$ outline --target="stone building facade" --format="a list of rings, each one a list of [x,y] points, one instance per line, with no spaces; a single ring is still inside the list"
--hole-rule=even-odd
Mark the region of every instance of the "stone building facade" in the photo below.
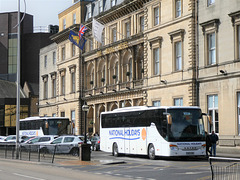
[[[90,108],[87,114],[87,132],[92,133],[99,132],[100,121],[99,117],[101,112],[123,107],[136,106],[200,106],[203,112],[209,113],[212,117],[213,124],[212,128],[206,120],[205,125],[207,131],[215,130],[219,134],[220,140],[219,144],[223,146],[239,146],[240,123],[239,116],[240,99],[239,74],[238,70],[239,66],[240,44],[240,13],[238,1],[230,2],[217,0],[213,1],[175,0],[162,1],[154,0],[121,0],[117,1],[105,0],[95,0],[84,5],[86,11],[82,17],[83,19],[74,25],[68,25],[62,18],[69,17],[67,21],[72,21],[69,14],[73,11],[72,7],[59,16],[60,32],[52,38],[57,44],[57,88],[56,107],[59,117],[65,109],[65,116],[71,117],[71,112],[74,108],[76,112],[75,118],[78,131],[83,133],[84,117],[81,111],[81,107],[85,102]],[[84,51],[76,51],[76,57],[71,57],[72,49],[71,44],[67,38],[70,29],[77,31],[79,27],[78,23],[83,23],[88,29],[84,36],[87,40]],[[92,22],[93,18],[104,25],[102,43],[97,42],[92,36]],[[71,72],[76,72],[76,93],[71,92]],[[66,94],[61,93],[61,76],[66,76]],[[66,52],[66,59],[62,59],[64,47]]]
[[[84,85],[83,83],[84,93],[83,97],[86,104],[90,107],[87,116],[87,128],[90,134],[91,133],[99,132],[100,118],[100,113],[104,111],[111,111],[117,108],[132,106],[140,106],[144,105],[144,97],[147,93],[143,90],[144,60],[144,38],[143,34],[144,26],[144,11],[143,4],[147,2],[146,0],[128,1],[124,6],[122,1],[117,1],[116,4],[109,1],[105,1],[104,11],[100,12],[99,11],[103,1],[95,1],[94,3],[88,4],[87,8],[85,25],[91,29],[92,29],[92,17],[105,26],[103,34],[102,43],[97,42],[96,40],[92,38],[92,33],[90,30],[86,35],[88,41],[85,47],[86,51],[82,55],[84,59]],[[93,8],[94,17],[90,16],[88,10]]]
[[[240,96],[239,92],[240,88],[239,70],[240,64],[240,48],[240,1],[206,1],[199,1],[199,7],[198,16],[199,20],[198,25],[198,42],[199,46],[198,53],[199,51],[198,66],[199,100],[202,110],[212,115],[213,126],[212,130],[219,134],[220,140],[218,145],[227,146],[240,146],[240,120],[239,118]],[[210,127],[208,124],[208,131],[210,131]]]

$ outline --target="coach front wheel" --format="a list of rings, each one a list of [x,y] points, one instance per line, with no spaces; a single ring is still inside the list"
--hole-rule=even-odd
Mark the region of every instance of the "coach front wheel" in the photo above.
[[[113,156],[118,157],[119,156],[118,147],[117,143],[114,143],[113,146],[113,151],[112,152]]]
[[[156,158],[155,153],[155,149],[153,144],[150,144],[148,150],[148,155],[150,159],[154,160]]]

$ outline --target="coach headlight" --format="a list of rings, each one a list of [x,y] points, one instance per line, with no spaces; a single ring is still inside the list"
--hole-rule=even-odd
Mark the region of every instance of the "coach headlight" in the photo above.
[[[171,144],[169,145],[171,150],[179,150],[178,146],[176,145]]]
[[[206,148],[206,144],[203,144],[201,148],[204,149]]]

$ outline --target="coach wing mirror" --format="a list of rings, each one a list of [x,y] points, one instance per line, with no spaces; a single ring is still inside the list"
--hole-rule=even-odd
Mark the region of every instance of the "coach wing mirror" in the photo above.
[[[169,114],[165,115],[167,116],[167,121],[170,126],[172,123],[172,116]]]
[[[47,121],[45,123],[45,128],[48,129],[49,127],[49,125]]]
[[[207,120],[211,126],[212,124],[212,116],[208,114],[204,113],[201,114],[207,117]]]
[[[212,125],[212,116],[208,115],[207,116],[208,120],[211,125]]]

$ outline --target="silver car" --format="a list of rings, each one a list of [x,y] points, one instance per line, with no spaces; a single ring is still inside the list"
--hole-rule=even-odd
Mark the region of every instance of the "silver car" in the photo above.
[[[77,136],[71,135],[67,135],[65,136],[61,136],[57,138],[50,143],[50,145],[45,146],[46,150],[48,150],[49,153],[64,154],[72,154],[74,156],[78,156],[79,154],[79,145],[83,143],[84,141],[84,136]],[[91,144],[91,142],[89,141],[86,143]],[[42,148],[44,148],[43,146]]]
[[[26,150],[37,151],[41,145],[48,144],[58,137],[57,135],[43,135],[45,136],[40,136],[32,138],[27,141],[23,143],[21,143],[21,147],[23,151]]]

